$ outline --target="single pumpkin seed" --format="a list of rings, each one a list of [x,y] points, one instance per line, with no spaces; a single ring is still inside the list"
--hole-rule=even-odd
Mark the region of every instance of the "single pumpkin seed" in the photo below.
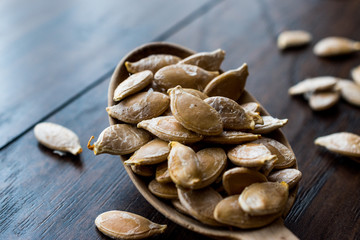
[[[208,96],[202,92],[199,91],[199,90],[188,88],[183,88],[183,91],[188,93],[194,96],[198,97],[203,100],[207,98],[208,98]]]
[[[255,183],[245,188],[241,194],[239,198],[239,203],[241,208],[250,215],[257,216],[280,213],[283,211],[285,206],[288,199],[289,189],[288,185],[284,182],[280,183],[276,182],[265,182],[261,183]]]
[[[283,49],[302,46],[307,44],[311,41],[312,37],[311,34],[305,31],[299,30],[294,30],[290,31],[284,31],[280,33],[277,39],[277,45],[279,49]]]
[[[268,176],[273,169],[274,169],[275,165],[278,160],[277,156],[276,158],[271,159],[265,162],[263,166],[258,170],[266,176]]]
[[[239,144],[259,139],[262,135],[236,131],[223,131],[220,135],[212,136],[207,136],[203,139],[204,141],[205,142],[221,144]]]
[[[254,129],[249,131],[256,134],[266,134],[271,132],[287,124],[288,120],[289,119],[280,119],[274,118],[270,116],[262,116],[263,122],[263,124],[256,124]]]
[[[200,141],[203,137],[200,135],[185,128],[177,121],[175,117],[171,116],[163,116],[155,118],[149,120],[145,120],[137,124],[137,128],[143,128],[147,130],[156,136],[163,140],[168,141],[177,141],[188,144],[188,143],[192,143]]]
[[[109,237],[115,239],[140,239],[150,237],[156,234],[163,233],[167,227],[167,225],[161,225],[153,222],[139,215],[133,213],[122,211],[113,210],[100,214],[95,220],[95,224],[98,229],[104,234]]]
[[[360,157],[360,136],[356,134],[347,132],[338,132],[340,133],[335,133],[325,136],[319,137],[315,140],[315,144],[326,148],[330,151],[341,154],[346,156],[353,157],[357,158]]]
[[[339,87],[342,98],[346,100],[348,102],[356,106],[360,106],[360,85],[355,84],[353,81],[343,79],[339,79],[337,85]]]
[[[190,215],[190,213],[188,213],[187,209],[182,205],[179,199],[175,199],[171,200],[171,202],[177,211],[183,214],[191,216]]]
[[[353,53],[360,50],[360,42],[354,41],[353,40],[342,37],[328,37],[319,41],[314,47],[313,51],[315,55],[323,57],[327,57],[341,55]]]
[[[291,95],[295,95],[302,94],[308,92],[313,92],[325,90],[331,90],[336,84],[338,79],[334,77],[330,76],[320,76],[322,77],[309,78],[302,81],[291,87],[287,92]]]
[[[259,112],[260,110],[260,105],[256,102],[247,102],[249,103],[244,103],[240,105],[242,107],[247,111],[255,112]]]
[[[161,115],[169,106],[170,101],[168,96],[162,93],[156,92],[155,93],[152,89],[147,92],[142,92],[131,96],[125,99],[116,105],[106,108],[106,110],[110,116],[124,122],[129,123],[136,124],[144,120],[150,119]]]
[[[172,65],[162,68],[155,74],[154,79],[154,83],[158,88],[166,90],[173,88],[179,85],[184,88],[191,88],[196,89],[202,91],[209,82],[215,77],[220,74],[216,71],[207,71],[199,67],[193,65],[185,64],[175,64],[177,65]]]
[[[218,222],[243,229],[257,228],[262,227],[269,224],[281,216],[281,213],[272,214],[260,216],[254,216],[250,215],[241,209],[239,202],[238,204],[239,195],[235,195],[227,197],[218,203],[214,211],[214,217]]]
[[[335,105],[338,101],[340,97],[340,95],[338,91],[331,91],[327,92],[322,92],[312,93],[310,96],[309,101],[309,105],[313,111],[320,111],[328,109]]]
[[[195,152],[189,147],[177,142],[170,142],[171,148],[170,153],[168,157],[168,165],[169,173],[171,178],[174,183],[185,188],[189,188],[194,189],[201,187],[201,170],[199,167],[199,161],[197,156]]]
[[[237,101],[241,95],[245,87],[246,81],[249,74],[248,71],[248,67],[246,63],[245,63],[237,69],[228,71],[211,80],[204,90],[204,93],[209,96],[222,96],[227,97],[233,100]]]
[[[154,174],[154,170],[155,172],[154,166],[150,165],[130,165],[131,170],[136,174],[145,177],[152,177]]]
[[[148,70],[153,71],[151,72],[155,74],[159,69],[164,67],[170,65],[178,63],[178,62],[182,59],[178,57],[173,55],[165,54],[156,54],[143,58],[138,61],[134,62],[130,62],[126,61],[125,64],[126,67],[128,72],[133,73],[142,72],[140,71]]]
[[[280,182],[278,183],[284,182],[288,184],[289,188],[290,189],[296,186],[296,184],[300,181],[302,177],[302,173],[299,170],[290,168],[288,169],[284,169],[273,172],[268,176],[268,180],[272,182]]]
[[[104,129],[100,134],[96,142],[92,145],[90,145],[91,141],[94,137],[93,135],[89,141],[87,147],[91,150],[93,150],[95,155],[106,153],[117,155],[129,154],[134,152],[149,141],[150,141],[151,137],[147,132],[143,130],[127,124],[115,124]]]
[[[133,154],[128,160],[124,162],[125,164],[146,165],[150,165],[160,163],[166,160],[168,155],[169,155],[170,149],[167,142],[160,139],[154,139],[144,145]]]
[[[360,65],[356,67],[351,70],[351,75],[356,84],[360,86]]]
[[[276,155],[273,155],[270,151],[264,144],[251,142],[252,143],[247,143],[240,145],[239,145],[232,149],[227,154],[232,163],[238,166],[247,167],[262,167],[265,163],[267,161],[271,159],[276,158]]]
[[[218,49],[212,52],[202,52],[194,54],[184,59],[179,62],[181,64],[189,64],[198,66],[206,70],[211,71],[218,71],[220,68],[220,66],[224,59],[225,55],[225,51],[221,50],[222,49]]]
[[[170,104],[171,110],[175,118],[186,128],[200,134],[207,135],[219,135],[222,131],[222,124],[220,114],[213,108],[208,104],[199,98],[192,95],[183,91],[183,89],[179,86],[178,86],[169,90],[170,100]]]
[[[208,104],[216,110],[220,115],[223,126],[224,129],[237,130],[250,129],[254,129],[255,123],[253,116],[243,109],[238,103],[231,99],[226,97],[217,96],[215,97],[210,97],[204,100]]]
[[[232,195],[239,194],[248,186],[254,183],[262,182],[266,182],[267,180],[266,176],[259,172],[248,168],[240,167],[235,167],[224,172],[222,179],[222,181],[224,188],[228,195]]]
[[[221,224],[216,221],[213,214],[216,206],[222,199],[222,196],[216,191],[209,187],[208,187],[197,190],[184,189],[178,188],[178,194],[180,202],[191,216],[197,219],[201,222],[213,226],[220,226]]]
[[[168,162],[166,161],[157,166],[156,170],[155,179],[160,183],[167,183],[172,182],[168,169]]]
[[[113,100],[115,101],[119,101],[123,99],[128,96],[140,91],[141,90],[151,83],[153,79],[153,73],[150,71],[147,70],[131,75],[117,86],[114,92],[114,95]]]
[[[78,155],[82,152],[82,148],[78,137],[73,131],[58,124],[47,122],[43,122],[36,125],[34,129],[34,134],[37,140],[43,145],[53,150],[69,152],[74,155]]]
[[[178,197],[177,189],[174,183],[171,182],[167,183],[161,183],[157,182],[154,178],[149,184],[148,187],[150,191],[151,192],[156,196],[161,198],[168,199],[177,199]]]

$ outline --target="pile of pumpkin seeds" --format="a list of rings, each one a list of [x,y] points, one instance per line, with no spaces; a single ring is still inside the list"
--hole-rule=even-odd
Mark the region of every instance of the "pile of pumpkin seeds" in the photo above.
[[[130,166],[134,173],[144,177],[148,183],[148,188],[156,197],[172,203],[175,209],[196,219],[204,224],[216,227],[232,226],[244,229],[262,227],[272,222],[284,213],[289,199],[289,190],[294,190],[301,177],[301,172],[296,169],[296,159],[293,151],[280,142],[270,137],[272,132],[286,124],[288,119],[278,119],[271,116],[264,116],[263,111],[257,102],[240,102],[248,75],[248,67],[245,63],[236,69],[220,73],[220,66],[225,56],[225,52],[220,49],[211,52],[198,53],[183,59],[168,54],[151,55],[136,62],[126,62],[125,66],[131,75],[117,86],[114,92],[115,105],[105,109],[111,117],[117,119],[119,123],[104,129],[94,144],[89,141],[88,146],[96,155],[104,153],[122,155],[128,159],[123,163]]]

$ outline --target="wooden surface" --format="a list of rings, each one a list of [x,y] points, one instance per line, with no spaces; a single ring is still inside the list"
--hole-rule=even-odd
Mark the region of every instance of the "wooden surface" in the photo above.
[[[61,157],[37,143],[33,133],[33,126],[40,121],[50,121],[66,126],[78,134],[83,148],[92,134],[96,136],[109,124],[106,110],[109,78],[117,62],[127,53],[138,45],[152,41],[167,41],[177,43],[196,51],[210,51],[220,47],[227,52],[222,68],[226,70],[236,68],[244,62],[248,62],[250,75],[246,87],[274,117],[288,118],[289,122],[283,129],[298,159],[299,168],[303,173],[298,196],[293,209],[285,220],[285,225],[301,239],[360,239],[360,164],[315,146],[312,142],[316,137],[346,130],[360,135],[360,108],[352,106],[343,101],[330,110],[323,112],[312,112],[302,97],[288,97],[287,89],[304,78],[325,75],[350,78],[350,70],[360,64],[360,54],[330,59],[322,59],[313,55],[312,46],[323,37],[336,35],[360,40],[360,1],[319,0],[291,1],[266,0],[246,1],[231,0],[173,1],[84,1],[6,0],[0,2],[0,188],[0,239],[108,239],[95,229],[94,218],[102,212],[115,209],[134,212],[161,224],[169,224],[166,233],[152,239],[207,239],[202,236],[178,226],[165,218],[146,202],[131,182],[117,156],[104,155],[94,156],[92,152],[85,149],[79,157]],[[310,46],[282,52],[276,48],[276,35],[284,29],[303,29],[312,33],[314,39]]]

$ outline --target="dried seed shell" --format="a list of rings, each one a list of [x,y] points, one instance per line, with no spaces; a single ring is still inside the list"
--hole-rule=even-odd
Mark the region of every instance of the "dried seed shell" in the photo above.
[[[351,70],[351,75],[356,84],[360,86],[360,65],[356,67]]]
[[[144,120],[150,119],[161,115],[169,106],[170,100],[168,96],[162,93],[156,92],[152,91],[138,93],[127,98],[122,101],[116,105],[106,108],[106,110],[110,116],[124,122],[129,123],[136,124]]]
[[[355,84],[353,81],[343,79],[339,79],[338,84],[337,82],[337,87],[339,87],[342,98],[346,100],[348,102],[356,106],[360,106],[360,85]]]
[[[302,81],[291,87],[288,91],[289,95],[294,95],[303,94],[308,92],[312,92],[326,90],[331,90],[335,86],[337,82],[337,78],[330,76],[320,76],[322,77],[310,78],[306,79]]]
[[[149,237],[158,234],[163,233],[168,225],[161,225],[153,222],[139,215],[128,212],[122,211],[113,210],[100,214],[95,220],[95,224],[98,229],[104,234],[109,237],[115,239],[140,239]]]
[[[278,183],[284,182],[288,184],[289,188],[290,189],[294,187],[300,181],[302,177],[302,173],[299,170],[290,168],[288,169],[284,169],[274,172],[273,172],[268,176],[268,180],[272,182],[280,182]]]
[[[91,137],[88,143],[87,147],[91,150],[93,150],[95,155],[106,153],[117,155],[129,154],[134,152],[149,141],[150,141],[151,137],[147,132],[143,130],[127,124],[115,124],[103,130],[100,134],[96,142],[92,145],[90,145],[91,141],[94,137]]]
[[[181,64],[189,64],[198,66],[206,70],[211,71],[218,71],[220,68],[220,66],[224,59],[225,55],[225,51],[221,50],[222,49],[218,49],[212,52],[202,52],[194,54],[184,59],[179,62]]]
[[[223,126],[224,129],[237,130],[250,129],[254,129],[255,123],[253,116],[244,110],[238,103],[231,99],[226,97],[216,96],[214,97],[210,97],[204,100],[208,104],[217,111],[220,115]]]
[[[237,131],[223,131],[220,135],[212,136],[207,136],[202,140],[205,142],[221,144],[240,144],[246,142],[252,141],[261,138],[261,135]]]
[[[146,70],[141,72],[131,75],[117,86],[114,92],[114,95],[113,100],[115,101],[119,101],[128,96],[140,91],[141,90],[151,83],[153,79],[153,73],[150,71]]]
[[[321,40],[315,45],[313,50],[314,54],[318,56],[325,57],[341,55],[353,53],[360,50],[360,42],[353,41],[353,40],[341,37],[328,37]]]
[[[247,111],[255,112],[259,112],[260,110],[260,105],[256,102],[247,102],[249,103],[244,103],[240,105],[243,108]]]
[[[237,101],[241,95],[245,87],[246,81],[249,74],[248,69],[246,62],[242,66],[237,69],[228,71],[211,80],[204,90],[204,93],[209,96],[222,96],[227,97],[233,100]]]
[[[208,187],[202,189],[196,190],[191,190],[178,188],[178,193],[179,199],[181,203],[190,215],[197,219],[201,222],[213,226],[221,226],[221,224],[216,221],[213,214],[214,210],[216,206],[222,199],[221,195],[213,189]]]
[[[157,182],[154,178],[149,184],[148,187],[151,193],[153,193],[155,196],[166,199],[177,199],[178,197],[177,189],[174,183],[170,182],[171,183],[161,183]]]
[[[250,215],[257,216],[280,213],[284,210],[286,204],[288,199],[289,189],[288,185],[284,182],[280,183],[274,182],[265,182],[261,183],[255,183],[249,186],[244,189],[239,198],[239,203],[241,208]]]
[[[281,216],[281,213],[259,216],[253,216],[249,214],[242,210],[238,202],[239,195],[234,195],[226,198],[219,202],[214,211],[214,217],[218,222],[243,229],[246,229],[262,227],[269,224]]]
[[[199,67],[193,65],[185,64],[175,64],[177,65],[172,65],[162,68],[155,74],[153,83],[155,84],[157,88],[164,89],[165,91],[171,88],[173,88],[179,85],[184,88],[191,88],[196,89],[202,91],[209,82],[215,77],[220,74],[216,71],[207,71]]]
[[[170,65],[178,63],[181,59],[178,57],[173,55],[165,54],[155,54],[147,57],[143,58],[136,62],[130,62],[126,61],[125,64],[126,67],[128,72],[133,73],[142,72],[140,71],[149,70],[155,74],[159,69],[164,67]]]
[[[183,88],[183,91],[188,93],[194,96],[198,97],[203,100],[207,98],[208,98],[208,96],[202,92],[198,90],[189,88]]]
[[[250,130],[250,132],[258,134],[266,134],[271,132],[287,124],[288,120],[289,119],[280,119],[274,118],[270,116],[262,116],[263,122],[263,124],[256,124],[254,129],[252,130]]]
[[[307,44],[310,42],[312,38],[311,34],[305,31],[299,30],[293,30],[291,31],[284,31],[280,33],[277,39],[277,45],[279,49],[286,49],[286,48],[302,46]]]
[[[328,109],[335,105],[338,101],[340,97],[340,95],[338,91],[330,91],[328,92],[324,92],[312,93],[309,99],[309,105],[313,111],[320,111]]]
[[[62,126],[58,124],[47,122],[43,122],[36,125],[34,129],[34,134],[37,140],[43,145],[51,149],[61,151],[69,152],[74,155],[81,154],[82,150],[78,136],[74,132],[69,129]]]
[[[168,145],[168,142],[158,139],[154,139],[144,145],[133,154],[128,160],[124,162],[125,164],[146,165],[150,165],[160,163],[166,160],[168,155],[169,155],[170,149]]]
[[[169,90],[170,100],[170,104],[171,110],[175,118],[186,128],[200,134],[207,135],[219,135],[222,131],[222,124],[220,114],[216,110],[199,98],[185,92],[183,90],[180,86],[178,86]]]
[[[167,161],[158,165],[156,169],[155,179],[160,183],[167,183],[172,182],[168,169],[168,163]]]
[[[154,174],[154,166],[150,165],[131,165],[130,167],[133,172],[138,175],[145,177],[152,177]]]
[[[242,167],[236,167],[228,170],[223,174],[222,181],[224,188],[228,195],[232,195],[239,194],[248,186],[254,183],[264,182],[268,181],[267,180],[266,176],[257,171]]]
[[[163,140],[168,141],[177,141],[188,144],[188,143],[192,143],[200,141],[203,137],[200,135],[187,129],[180,124],[173,116],[163,116],[148,120],[144,120],[137,125],[138,128],[143,128],[147,130],[156,136]]]
[[[319,137],[315,140],[315,144],[326,148],[330,151],[351,157],[360,157],[360,136],[352,133],[346,132],[338,132],[340,133],[336,133],[321,137]]]

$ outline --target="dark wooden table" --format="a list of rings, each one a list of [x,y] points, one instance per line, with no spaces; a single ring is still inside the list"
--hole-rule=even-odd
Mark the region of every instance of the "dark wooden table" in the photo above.
[[[197,51],[210,51],[221,47],[228,53],[222,66],[224,70],[236,68],[244,62],[248,63],[250,74],[246,87],[274,117],[288,118],[289,122],[283,130],[293,148],[303,175],[296,202],[285,221],[286,226],[301,239],[360,239],[360,164],[315,146],[312,141],[317,137],[340,131],[347,131],[360,134],[360,108],[352,106],[343,101],[329,111],[312,112],[304,99],[288,97],[287,88],[306,78],[327,75],[350,79],[350,69],[360,64],[360,54],[330,59],[317,58],[312,52],[313,45],[322,38],[335,35],[360,40],[360,1],[313,0],[297,1],[261,0],[252,1],[238,0],[217,1],[213,0],[139,1],[128,0],[88,1],[5,0],[0,2],[0,211],[0,239],[106,239],[95,227],[94,220],[97,215],[105,211],[116,209],[133,212],[168,226],[166,233],[152,239],[207,239],[169,221],[148,204],[136,189],[125,172],[119,157],[108,155],[95,156],[87,149],[78,157],[61,157],[37,143],[33,133],[34,125],[45,120],[66,126],[77,133],[84,149],[91,134],[96,136],[109,124],[105,109],[107,102],[107,90],[111,74],[118,61],[128,52],[139,45],[153,41],[165,41],[177,43]],[[276,47],[276,35],[284,29],[304,29],[314,34],[311,45],[303,48],[281,52]]]

